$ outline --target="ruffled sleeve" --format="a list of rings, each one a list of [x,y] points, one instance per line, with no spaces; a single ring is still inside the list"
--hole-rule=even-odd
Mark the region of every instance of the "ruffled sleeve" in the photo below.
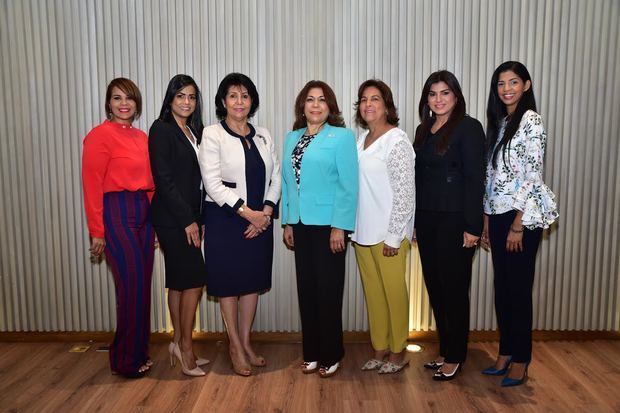
[[[558,217],[555,195],[544,183],[542,177],[544,152],[546,141],[546,135],[540,115],[530,110],[524,117],[523,131],[526,142],[522,153],[518,153],[522,164],[520,166],[524,172],[515,192],[513,208],[523,212],[522,222],[524,226],[530,229],[539,228],[548,228]]]

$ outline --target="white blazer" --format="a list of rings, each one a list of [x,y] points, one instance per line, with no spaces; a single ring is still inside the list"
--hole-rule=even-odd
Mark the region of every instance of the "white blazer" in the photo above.
[[[205,200],[217,203],[220,207],[226,205],[233,207],[241,200],[246,203],[247,197],[247,186],[245,178],[245,155],[242,141],[237,137],[230,135],[221,124],[217,123],[204,128],[202,139],[198,155],[198,159],[207,195]],[[267,129],[255,126],[256,133],[252,139],[260,154],[265,166],[265,189],[263,201],[269,201],[276,205],[279,199],[281,187],[280,164],[276,154],[274,142]]]

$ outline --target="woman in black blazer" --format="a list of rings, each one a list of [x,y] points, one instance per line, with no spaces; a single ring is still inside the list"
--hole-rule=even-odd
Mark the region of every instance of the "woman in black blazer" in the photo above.
[[[203,127],[201,116],[201,97],[199,89],[193,79],[186,75],[176,75],[169,82],[159,118],[153,124],[149,132],[149,152],[152,171],[156,188],[151,207],[153,222],[165,260],[166,287],[168,291],[168,304],[174,330],[174,337],[169,346],[171,365],[175,365],[175,357],[179,359],[184,374],[192,376],[202,376],[206,373],[199,367],[210,362],[193,355],[192,334],[197,306],[206,280],[206,269],[200,247],[202,234],[200,225],[203,188],[197,154]]]
[[[484,134],[482,126],[477,120],[466,115],[466,104],[456,77],[448,71],[439,71],[430,75],[425,84],[419,106],[421,123],[416,132],[414,146],[416,153],[415,175],[416,179],[416,234],[424,277],[435,319],[440,341],[439,357],[424,366],[438,371],[433,376],[434,380],[450,380],[455,377],[466,357],[469,326],[469,292],[473,254],[483,227],[482,210],[484,170]]]

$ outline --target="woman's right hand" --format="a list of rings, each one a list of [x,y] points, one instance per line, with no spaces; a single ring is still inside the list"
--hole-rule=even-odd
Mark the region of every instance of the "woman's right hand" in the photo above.
[[[89,250],[92,256],[99,257],[104,251],[106,243],[104,238],[92,237],[91,240],[91,245]]]
[[[489,219],[488,215],[485,214],[483,220],[483,228],[480,240],[480,243],[481,247],[487,251],[490,251],[491,248],[490,245],[488,229],[489,223]]]
[[[200,237],[200,233],[198,225],[194,222],[185,228],[186,235],[187,239],[189,245],[192,245],[198,248],[200,248],[201,241]]]
[[[286,246],[290,249],[294,249],[294,243],[293,228],[289,225],[285,225],[283,235],[283,240]]]

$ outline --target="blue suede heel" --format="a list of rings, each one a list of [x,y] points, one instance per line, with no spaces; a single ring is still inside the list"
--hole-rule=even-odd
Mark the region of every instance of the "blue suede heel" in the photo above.
[[[505,375],[511,362],[512,358],[512,356],[510,356],[507,361],[503,369],[496,369],[495,366],[488,367],[481,371],[482,374],[487,375],[496,376],[500,376]]]
[[[529,363],[531,362],[527,362],[525,368],[524,374],[522,378],[518,379],[515,379],[507,377],[507,376],[502,379],[501,386],[504,387],[509,387],[521,385],[527,380],[528,375],[528,371]]]

